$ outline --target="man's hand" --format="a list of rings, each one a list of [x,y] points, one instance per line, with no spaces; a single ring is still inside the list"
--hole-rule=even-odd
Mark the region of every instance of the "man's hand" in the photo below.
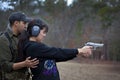
[[[31,59],[31,57],[27,57],[25,61],[24,60],[25,64],[26,67],[35,68],[37,67],[37,64],[39,64],[39,60],[36,59],[38,58]]]
[[[36,68],[37,66],[38,63],[39,65],[39,60],[36,59],[38,58],[31,59],[31,57],[27,57],[25,61],[14,63],[12,67],[13,67],[13,70],[17,70],[25,67]]]

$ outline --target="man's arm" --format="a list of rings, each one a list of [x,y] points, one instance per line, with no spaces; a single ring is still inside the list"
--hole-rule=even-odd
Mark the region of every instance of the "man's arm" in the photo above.
[[[6,72],[10,72],[12,69],[13,62],[10,62],[12,58],[12,56],[10,52],[9,45],[9,43],[5,37],[3,36],[4,37],[0,37],[0,62],[2,69],[6,71]]]
[[[38,66],[36,66],[39,62],[40,61],[36,59],[38,58],[35,58],[31,60],[29,59],[32,57],[28,57],[27,59],[26,57],[26,60],[21,62],[15,63],[13,65],[13,70],[22,69],[20,68],[27,67],[36,68]]]
[[[0,39],[0,64],[3,70],[7,72],[11,72],[13,70],[22,69],[20,68],[27,67],[32,67],[32,68],[36,67],[36,66],[39,62],[39,61],[35,59],[37,58],[30,60],[30,57],[26,58],[26,60],[24,61],[15,63],[11,61],[12,59],[12,57],[9,47],[8,43],[9,45],[8,41],[5,40],[7,39],[2,38],[4,39]]]

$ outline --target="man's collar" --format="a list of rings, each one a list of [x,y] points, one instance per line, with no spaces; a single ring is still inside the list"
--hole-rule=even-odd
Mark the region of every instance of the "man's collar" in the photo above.
[[[10,35],[8,36],[13,37],[13,35],[14,35],[11,27],[10,26],[9,24],[6,29],[6,32]]]

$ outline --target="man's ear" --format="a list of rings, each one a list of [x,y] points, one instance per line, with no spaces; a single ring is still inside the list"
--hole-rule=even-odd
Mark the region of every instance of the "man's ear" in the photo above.
[[[14,24],[14,25],[18,25],[19,21],[15,21]]]

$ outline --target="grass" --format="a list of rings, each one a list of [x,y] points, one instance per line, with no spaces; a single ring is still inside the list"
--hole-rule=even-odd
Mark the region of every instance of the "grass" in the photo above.
[[[58,67],[60,74],[61,80],[120,80],[120,65],[109,64],[105,64],[99,63],[101,64],[91,63],[84,63],[68,62],[62,62],[57,64],[58,66]]]

